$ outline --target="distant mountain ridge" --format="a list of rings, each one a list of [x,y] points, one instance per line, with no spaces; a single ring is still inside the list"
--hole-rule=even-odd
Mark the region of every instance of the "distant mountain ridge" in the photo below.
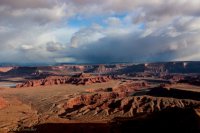
[[[121,74],[140,73],[181,73],[185,74],[190,73],[200,73],[200,61],[195,61],[197,62],[163,62],[153,63],[133,64],[110,64],[90,65],[67,65],[47,66],[29,67],[25,67],[17,66],[19,67],[14,67],[10,70],[5,72],[1,72],[1,74],[8,75],[27,75],[36,74],[47,73],[55,75],[66,75],[76,73],[80,73],[85,72],[83,73],[103,74]]]

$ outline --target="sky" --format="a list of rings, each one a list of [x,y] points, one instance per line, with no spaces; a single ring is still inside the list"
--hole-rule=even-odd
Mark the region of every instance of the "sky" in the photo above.
[[[125,62],[146,62],[169,61],[200,61],[200,0],[122,0],[0,0],[0,63],[60,63],[64,62],[73,63],[102,63]]]

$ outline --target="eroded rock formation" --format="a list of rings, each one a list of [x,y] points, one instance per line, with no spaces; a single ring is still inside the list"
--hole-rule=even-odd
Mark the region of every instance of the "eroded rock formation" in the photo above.
[[[29,80],[24,83],[16,85],[16,88],[27,87],[44,86],[50,85],[67,84],[84,85],[92,84],[94,83],[98,83],[107,82],[113,79],[113,77],[111,76],[92,76],[88,74],[86,74],[80,73],[82,74],[78,74],[70,77],[68,76],[50,76],[46,78],[37,80]]]
[[[111,117],[115,116],[115,114],[118,115],[127,116],[131,117],[138,114],[145,113],[150,113],[164,110],[170,108],[178,108],[182,109],[189,108],[199,108],[200,106],[200,102],[198,101],[181,99],[169,98],[160,97],[144,96],[133,96],[121,98],[117,98],[117,95],[114,93],[106,93],[102,94],[98,93],[100,94],[94,94],[81,96],[74,98],[71,99],[64,105],[65,111],[61,116],[68,117],[66,118],[81,116],[87,115],[88,112],[91,115],[89,116],[97,115],[101,112],[104,112],[105,115]],[[92,112],[94,114],[92,115],[91,114]],[[102,115],[101,113],[100,116]]]
[[[69,78],[68,76],[51,76],[44,79],[34,80],[29,80],[24,83],[20,84],[18,84],[17,83],[16,88],[27,87],[33,87],[40,86],[53,85],[62,84],[66,84],[68,82]]]
[[[138,95],[132,96],[131,93],[136,92],[144,86],[144,82],[143,84],[136,83],[138,84],[132,85],[128,84],[128,86],[122,85],[117,88],[113,88],[109,91],[102,90],[104,91],[98,90],[97,92],[93,92],[89,94],[84,94],[70,99],[62,106],[66,111],[60,115],[63,117],[71,118],[84,117],[91,118],[91,116],[101,117],[106,116],[104,117],[114,118],[117,116],[128,117],[132,117],[137,115],[144,114],[152,113],[162,111],[168,109],[178,108],[179,109],[195,109],[200,108],[200,102],[196,99],[190,99],[188,91],[180,90],[177,95],[172,95],[173,91],[166,88],[151,88],[153,89],[145,94],[147,95]],[[157,92],[161,93],[163,97],[156,97]],[[189,99],[183,99],[179,96],[187,97]],[[162,93],[166,93],[165,95]],[[200,94],[195,94],[198,95]]]

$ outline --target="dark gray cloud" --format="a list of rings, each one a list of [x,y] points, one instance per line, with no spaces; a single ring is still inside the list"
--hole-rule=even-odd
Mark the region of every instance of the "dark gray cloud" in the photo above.
[[[196,46],[191,42],[187,42],[191,45],[187,46],[184,46],[184,40],[186,37],[188,41],[193,40],[193,36],[191,35],[183,35],[178,37],[162,36],[149,36],[142,38],[141,38],[133,33],[127,36],[109,37],[103,38],[94,43],[87,46],[83,48],[82,47],[71,50],[71,54],[67,55],[68,56],[78,59],[78,61],[82,61],[91,63],[95,63],[124,62],[134,62],[157,61],[167,61],[176,60],[177,58],[181,58],[182,55],[186,56],[191,55],[191,51],[195,52],[195,53],[199,52],[198,45]]]
[[[47,51],[52,52],[60,51],[66,48],[65,47],[63,44],[62,44],[58,42],[48,42],[46,47]]]

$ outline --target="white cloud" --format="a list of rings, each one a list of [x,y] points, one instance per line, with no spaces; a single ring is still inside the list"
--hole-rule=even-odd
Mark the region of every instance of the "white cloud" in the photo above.
[[[82,62],[86,61],[90,62],[97,61],[141,61],[171,60],[182,59],[195,60],[200,59],[199,49],[200,43],[199,35],[200,31],[200,0],[167,0],[153,0],[149,1],[143,0],[116,0],[45,0],[20,0],[16,1],[10,0],[0,0],[0,7],[0,62],[9,61],[41,61],[53,62],[56,61],[77,61]],[[80,26],[76,23],[76,27],[67,25],[70,18],[75,18],[77,17],[85,18],[83,20],[91,21],[94,25],[87,24],[91,22],[79,22],[86,26]],[[94,20],[99,17],[104,20]],[[4,53],[10,53],[9,55]]]
[[[71,47],[76,48],[80,46],[85,46],[83,45],[88,44],[96,41],[104,37],[104,35],[102,31],[103,30],[102,27],[98,26],[100,25],[95,25],[96,24],[92,25],[92,26],[88,28],[84,28],[75,33],[71,39],[71,43],[70,41]]]
[[[121,20],[119,18],[115,17],[109,17],[105,22],[110,26],[120,26],[121,22]]]
[[[25,50],[29,50],[33,49],[33,46],[31,45],[21,45],[21,49],[27,51]]]

